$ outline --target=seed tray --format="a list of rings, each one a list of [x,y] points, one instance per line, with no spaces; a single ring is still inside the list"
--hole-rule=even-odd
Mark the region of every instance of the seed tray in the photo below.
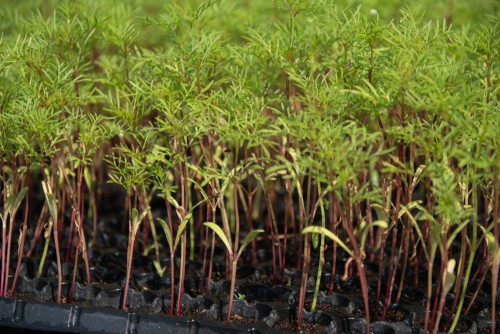
[[[224,287],[228,281],[222,280],[212,284],[215,293],[207,296],[184,293],[182,309],[185,317],[175,317],[167,316],[171,301],[169,289],[147,290],[130,289],[127,304],[129,312],[119,311],[123,297],[123,287],[117,284],[97,284],[87,285],[76,282],[73,304],[56,304],[48,302],[55,300],[57,292],[57,283],[51,279],[29,278],[21,276],[16,290],[17,294],[15,299],[1,299],[0,316],[0,326],[4,326],[59,331],[86,333],[92,332],[109,333],[168,333],[173,331],[191,333],[249,333],[284,333],[279,324],[288,322],[292,324],[297,321],[296,288],[285,286],[270,287],[266,284],[237,282],[236,291],[240,299],[234,301],[232,314],[240,318],[242,323],[224,323],[228,307],[227,294]],[[308,312],[312,298],[312,290],[306,294],[306,309],[304,313],[304,321],[322,328],[322,333],[365,333],[365,324],[362,298],[358,295],[338,292],[331,294],[319,292],[316,312]],[[417,326],[425,313],[425,295],[420,289],[408,288],[402,292],[402,304],[390,306],[399,314],[393,322],[371,322],[371,331],[376,334],[414,334],[424,332]],[[471,334],[486,332],[491,326],[487,309],[488,302],[478,299],[476,312],[472,312],[473,316],[460,318],[468,329],[462,333]],[[68,301],[69,291],[69,282],[63,282],[63,300]],[[370,315],[375,309],[375,301],[370,302]],[[294,303],[290,303],[290,296],[296,299]],[[192,282],[193,286],[198,286],[198,282]],[[379,312],[383,309],[379,306]]]
[[[0,326],[57,332],[78,333],[127,334],[163,334],[167,333],[206,334],[270,333],[280,333],[268,328],[258,328],[265,325],[257,324],[250,325],[244,324],[229,324],[201,319],[192,319],[160,315],[143,314],[75,305],[45,303],[16,299],[0,298]]]

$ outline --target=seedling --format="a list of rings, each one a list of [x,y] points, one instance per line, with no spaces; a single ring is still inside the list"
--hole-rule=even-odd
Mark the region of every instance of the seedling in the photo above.
[[[62,281],[62,271],[60,250],[59,243],[58,213],[57,201],[55,197],[49,184],[44,181],[42,185],[45,196],[49,210],[50,214],[48,225],[45,236],[46,237],[46,241],[43,255],[42,256],[38,273],[38,277],[40,277],[43,267],[45,260],[50,239],[50,234],[53,232],[56,251],[57,262],[58,280],[57,299],[57,303],[61,303]]]
[[[207,222],[203,224],[207,226],[213,230],[221,240],[226,248],[230,256],[231,262],[231,281],[229,299],[229,303],[228,312],[226,320],[228,322],[230,322],[234,293],[236,279],[237,263],[243,251],[251,242],[257,235],[265,231],[261,229],[256,229],[251,232],[245,236],[240,247],[236,244],[238,242],[238,238],[236,236],[234,243],[234,249],[232,243],[232,239],[230,235],[226,235],[224,231],[217,225],[211,222]]]
[[[8,295],[9,270],[10,266],[9,262],[10,258],[12,236],[15,219],[16,214],[29,188],[23,188],[16,194],[10,194],[5,202],[3,213],[0,217],[2,224],[2,272],[0,288],[0,296]],[[11,296],[15,285],[15,281],[10,293]],[[22,247],[18,250],[22,253]]]
[[[411,3],[403,10],[392,0],[373,8],[362,2],[355,9],[349,1],[259,0],[232,3],[208,0],[195,5],[193,1],[162,3],[110,5],[104,1],[28,4],[13,9],[8,3],[0,13],[2,29],[0,67],[0,197],[2,230],[0,297],[14,294],[23,257],[31,257],[38,266],[37,276],[43,275],[46,261],[58,262],[58,301],[64,301],[61,295],[61,257],[74,265],[72,287],[76,286],[79,256],[84,257],[86,283],[91,285],[89,248],[101,248],[100,210],[111,204],[109,182],[123,186],[114,212],[123,212],[122,233],[128,232],[126,291],[129,285],[133,254],[137,250],[151,258],[160,277],[169,271],[171,283],[170,314],[181,315],[187,260],[203,259],[199,291],[209,294],[218,242],[225,248],[226,275],[231,281],[228,321],[232,310],[237,266],[247,258],[258,266],[258,246],[270,250],[273,270],[268,279],[272,285],[294,283],[285,270],[290,264],[302,272],[299,290],[294,298],[291,320],[301,330],[309,270],[317,268],[312,310],[315,306],[326,264],[331,262],[329,292],[336,290],[334,277],[340,273],[360,280],[367,320],[385,320],[391,304],[401,302],[403,287],[426,284],[425,332],[436,331],[440,322],[453,333],[461,314],[470,312],[472,303],[464,304],[473,282],[492,283],[492,314],[498,287],[500,223],[498,144],[498,70],[499,28],[495,5],[489,0],[474,1],[456,0],[443,4],[427,2],[424,13]],[[366,261],[378,263],[378,276],[375,314],[368,315]],[[20,241],[13,285],[10,281],[16,237]],[[452,304],[446,308],[453,316],[443,316],[446,293],[455,295]],[[167,238],[164,246],[156,233],[157,220]],[[170,259],[170,269],[160,266],[165,255]],[[418,273],[425,269],[428,278],[420,283]],[[474,270],[477,257],[487,259]],[[336,263],[346,261],[345,271]],[[127,290],[121,307],[126,308]]]
[[[162,227],[166,237],[169,249],[170,256],[171,282],[171,295],[170,314],[173,314],[174,300],[175,293],[174,289],[175,265],[175,253],[178,245],[181,240],[187,226],[193,214],[190,212],[186,214],[184,208],[179,205],[175,200],[175,199],[169,196],[169,202],[175,205],[176,212],[181,222],[179,225],[175,234],[175,239],[173,238],[174,232],[172,229],[172,224],[167,224],[163,219],[159,218],[158,219]],[[179,290],[179,295],[182,294]],[[181,296],[178,301],[181,301]],[[185,240],[181,241],[185,243]]]
[[[127,257],[127,265],[125,283],[124,294],[122,306],[122,309],[125,310],[127,309],[126,305],[127,305],[128,294],[130,279],[130,274],[132,267],[133,251],[135,239],[140,225],[144,218],[147,214],[150,209],[148,208],[139,214],[138,210],[133,207],[132,211],[129,224],[129,235]]]

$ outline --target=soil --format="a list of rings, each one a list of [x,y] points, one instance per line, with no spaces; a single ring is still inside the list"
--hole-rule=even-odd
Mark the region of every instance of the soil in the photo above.
[[[325,327],[327,326],[316,323],[304,322],[302,324],[301,333],[306,334],[310,334],[323,333],[325,329]],[[295,331],[295,328],[291,326],[290,322],[286,320],[282,320],[278,322],[274,325],[275,329],[291,331]]]
[[[320,311],[332,313],[340,312],[344,312],[345,310],[344,308],[339,306],[335,306],[331,304],[325,303],[317,303],[316,306],[316,311]],[[312,301],[310,300],[305,302],[305,309],[310,312],[312,303]]]
[[[478,334],[491,334],[491,327],[484,327],[478,331]],[[500,334],[500,326],[497,326],[495,329],[495,333],[498,334]]]
[[[359,282],[356,278],[356,280],[352,279],[353,280],[343,281],[339,284],[338,284],[334,290],[336,292],[350,294],[361,294],[361,287]]]
[[[470,325],[464,320],[460,319],[455,329],[454,333],[463,333],[467,332],[470,328]],[[439,332],[448,332],[449,328],[448,321],[447,322],[448,317],[444,315],[441,319],[439,327]],[[413,326],[416,327],[420,328],[424,328],[424,318],[419,318],[414,321]],[[431,332],[433,328],[433,327],[430,323],[428,327]]]
[[[351,316],[359,318],[364,318],[365,316],[365,312],[363,308],[361,307],[354,309],[350,314]],[[370,317],[372,317],[372,314],[375,312],[370,312]]]
[[[491,305],[488,305],[490,306],[486,308],[484,312],[484,317],[486,317],[489,321],[491,318]],[[495,308],[495,314],[496,312],[495,319],[498,321],[500,321],[500,304],[497,303],[496,307]]]
[[[194,310],[193,310],[189,308],[185,310],[183,310],[182,315],[185,316],[195,316],[204,312],[206,311],[202,309]]]
[[[407,290],[403,289],[400,300],[400,303],[405,304],[412,305],[417,303],[421,301],[424,295],[416,290],[411,289]]]
[[[387,312],[385,322],[402,322],[406,320],[408,316],[408,312],[402,309],[391,307],[390,306]],[[350,314],[355,317],[360,318],[365,318],[365,309],[361,306],[354,309]],[[375,310],[370,309],[370,321],[377,321],[381,319],[374,319],[375,314]],[[381,310],[378,315],[380,318],[382,310]]]
[[[255,323],[256,321],[255,319],[251,318],[246,318],[242,316],[236,314],[232,314],[231,317],[231,322],[235,323],[250,324]],[[225,314],[223,318],[225,319],[227,318],[227,314]]]
[[[388,322],[402,322],[406,320],[407,318],[407,313],[402,310],[398,309],[389,309],[387,313],[386,318],[385,320]]]

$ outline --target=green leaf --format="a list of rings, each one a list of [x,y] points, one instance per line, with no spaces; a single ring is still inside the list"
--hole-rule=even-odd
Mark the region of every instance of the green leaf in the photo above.
[[[137,220],[138,214],[138,210],[135,208],[133,208],[131,212],[131,216],[130,218],[132,222],[132,226],[133,230],[134,235],[138,228],[138,222],[137,224],[138,218]]]
[[[422,173],[426,166],[424,165],[420,165],[417,169],[414,176],[413,177],[411,188],[411,189],[415,189],[416,185],[419,183],[421,176]]]
[[[8,196],[6,201],[4,205],[5,209],[4,215],[5,213],[5,218],[6,220],[11,211],[10,209],[15,200],[15,198],[14,194],[12,194]]]
[[[92,189],[92,181],[89,168],[87,167],[85,167],[84,170],[84,177],[86,184],[88,188],[88,189]]]
[[[149,211],[151,209],[148,207],[139,215],[137,209],[133,208],[132,213],[132,219],[133,231],[132,231],[134,235],[136,234],[139,227],[141,223]]]
[[[373,222],[369,225],[367,225],[362,228],[361,240],[360,244],[362,249],[363,249],[369,232],[371,227],[378,227],[383,229],[387,229],[388,227],[388,223],[382,220],[378,220]]]
[[[57,202],[55,197],[52,193],[52,190],[50,186],[43,181],[42,180],[42,185],[49,209],[50,214],[53,220],[54,224],[57,224],[57,214],[58,216],[57,207]]]
[[[383,207],[381,205],[373,203],[371,206],[375,211],[378,219],[381,220],[387,220],[387,216],[385,211]]]
[[[406,214],[407,214],[409,218],[419,237],[419,238],[422,242],[422,247],[427,260],[430,260],[429,257],[427,250],[426,243],[423,239],[423,235],[419,226],[417,222],[414,217],[406,207],[402,205],[400,210],[404,210]]]
[[[227,188],[234,177],[235,176],[236,168],[232,168],[234,169],[231,169],[224,179],[220,191],[220,198],[222,198],[224,193],[225,193],[226,189]]]
[[[169,193],[167,193],[166,196],[167,196],[167,200],[173,205],[175,209],[179,208],[180,206],[173,196]]]
[[[6,229],[7,227],[7,225],[6,220],[7,219],[6,215],[7,217],[6,213],[4,218],[4,215],[0,214],[0,219],[2,223],[2,229]]]
[[[486,232],[487,231],[483,228],[485,227],[480,226],[483,230],[484,231],[488,249],[490,253],[490,254],[495,255],[495,254],[499,248],[498,248],[497,244],[496,239],[493,233],[489,232]]]
[[[165,271],[167,267],[162,267],[160,263],[158,261],[154,260],[153,263],[155,268],[157,272],[160,277],[163,277]]]
[[[181,237],[186,227],[192,216],[192,213],[190,212],[187,214],[186,214],[178,228],[174,244],[173,249],[175,251]]]
[[[47,202],[48,200],[49,210],[55,224],[57,222],[57,218],[58,214],[57,209],[57,201],[54,195],[52,194],[46,194]]]
[[[214,223],[209,222],[205,222],[204,225],[212,229],[219,237],[222,240],[226,247],[230,255],[232,256],[233,254],[232,248],[230,242],[226,236],[223,231],[219,226]]]
[[[28,189],[29,188],[25,187],[21,189],[17,195],[16,199],[12,208],[11,209],[11,214],[14,215],[17,211]]]
[[[140,224],[140,222],[142,222],[145,217],[148,213],[150,209],[148,206],[141,214],[138,220]]]
[[[354,255],[353,251],[346,246],[340,239],[337,235],[334,234],[329,230],[323,227],[317,226],[310,226],[305,228],[302,232],[303,234],[310,233],[318,233],[322,234],[326,236],[337,243],[340,246],[352,257],[354,257]]]
[[[275,173],[278,174],[286,174],[287,168],[286,170],[286,166],[282,165],[274,165],[276,166],[272,166],[266,169],[265,172],[266,175],[271,175]]]
[[[204,203],[205,202],[208,202],[210,199],[203,188],[197,181],[190,178],[187,179],[196,187],[197,191],[199,191],[203,198]],[[191,210],[192,212],[192,209]]]
[[[449,249],[450,249],[452,243],[456,237],[465,227],[469,225],[469,220],[466,220],[460,224],[453,232],[450,236],[447,241],[446,248]]]
[[[450,291],[454,284],[456,277],[454,273],[454,269],[456,264],[456,260],[454,259],[450,259],[447,264],[446,270],[443,274],[443,293],[446,294]]]
[[[264,232],[264,230],[262,229],[255,229],[250,232],[250,233],[246,235],[242,243],[237,255],[237,259],[240,257],[243,251],[254,238],[259,234]]]
[[[319,244],[319,235],[317,233],[313,233],[311,237],[313,248],[313,249],[317,249],[317,248]]]
[[[160,218],[157,218],[164,231],[171,254],[174,250],[173,247],[172,238],[172,234],[170,230],[170,228],[164,220]]]

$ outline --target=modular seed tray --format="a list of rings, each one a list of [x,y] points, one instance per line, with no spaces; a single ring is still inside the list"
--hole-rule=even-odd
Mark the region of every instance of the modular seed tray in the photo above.
[[[167,333],[210,334],[227,333],[231,334],[244,333],[281,333],[269,328],[260,328],[263,324],[248,325],[244,324],[230,324],[207,320],[197,319],[198,320],[162,315],[141,314],[133,312],[127,312],[74,305],[61,305],[16,299],[0,298],[0,326],[57,332],[78,333],[143,334]]]
[[[206,334],[233,333],[265,333],[274,334],[282,333],[285,331],[270,328],[265,324],[279,321],[283,316],[283,310],[279,311],[273,310],[264,321],[248,324],[225,323],[202,318],[192,319],[160,315],[155,315],[96,308],[76,305],[45,303],[18,299],[0,298],[0,326],[54,332],[81,333],[138,334],[147,333]],[[343,319],[319,311],[314,313],[306,313],[306,319],[312,322],[317,322],[325,325],[324,333],[347,333],[342,327],[348,327],[350,333],[364,333],[364,320],[347,317]],[[411,327],[404,322],[390,323],[376,322],[371,325],[372,332],[379,334],[413,334],[422,333],[421,329]],[[247,302],[235,304],[235,311],[240,314],[251,313],[251,307],[245,310]],[[464,333],[471,334],[478,333],[479,329],[475,322],[471,322],[471,327]],[[489,325],[485,322],[482,326],[483,331],[487,332]],[[418,317],[417,313],[412,317]]]
[[[292,301],[296,293],[290,287],[280,286],[272,288],[262,284],[239,284],[237,290],[244,299],[234,301],[232,314],[237,317],[235,322],[227,323],[223,321],[229,305],[222,295],[225,280],[214,285],[215,296],[192,296],[186,293],[183,299],[183,310],[186,317],[173,317],[165,314],[170,305],[170,297],[163,291],[148,290],[138,291],[131,289],[129,293],[129,313],[119,310],[123,289],[118,287],[75,284],[75,304],[53,304],[55,285],[42,279],[21,277],[16,298],[0,298],[0,326],[55,332],[80,333],[117,333],[121,334],[164,333],[214,334],[221,333],[284,333],[292,330],[288,325],[296,321],[297,309]],[[318,297],[317,311],[313,312],[304,311],[304,322],[317,325],[315,333],[341,334],[365,333],[365,324],[364,315],[359,313],[363,308],[361,299],[351,294],[341,293],[326,294],[321,292]],[[419,327],[425,314],[425,296],[421,290],[411,288],[403,290],[402,295],[403,304],[392,306],[388,316],[391,322],[372,322],[370,331],[375,334],[420,334],[424,331]],[[463,324],[462,330],[456,332],[468,334],[489,333],[491,326],[486,302],[477,301],[470,317],[460,317]],[[373,301],[370,306],[372,312],[376,308]],[[68,283],[63,290],[67,294]],[[309,293],[307,300],[311,301]]]
[[[206,334],[215,333],[283,333],[292,331],[298,315],[296,304],[297,292],[294,288],[286,286],[269,287],[265,284],[238,282],[236,290],[241,299],[233,301],[234,322],[228,323],[224,321],[228,310],[227,291],[228,281],[222,280],[211,284],[211,295],[198,295],[184,294],[182,303],[183,317],[166,316],[170,307],[169,290],[159,285],[159,289],[130,289],[127,301],[128,312],[120,310],[124,287],[116,284],[95,284],[87,285],[76,282],[73,303],[54,304],[57,287],[56,281],[21,276],[14,298],[0,298],[0,326],[72,333],[107,333],[111,334],[172,333]],[[304,332],[309,333],[347,334],[365,333],[364,307],[361,298],[352,292],[356,290],[356,280],[351,280],[338,285],[341,291],[330,294],[319,293],[315,312],[304,311],[304,322],[312,326]],[[387,322],[371,322],[371,332],[375,334],[421,334],[425,310],[426,297],[422,289],[406,288],[401,292],[401,304],[393,304],[387,311]],[[487,300],[478,298],[473,305],[469,316],[460,318],[456,333],[473,334],[490,333],[491,324]],[[199,283],[188,279],[185,283],[186,291],[193,291]],[[63,282],[63,300],[69,300],[69,282]],[[310,309],[312,290],[306,295],[306,309]],[[375,314],[376,304],[373,299],[370,303],[370,315]],[[442,323],[452,322],[444,314]],[[453,295],[448,295],[447,302],[453,302]],[[378,305],[378,315],[382,313],[382,306]],[[370,284],[370,296],[375,287]]]

